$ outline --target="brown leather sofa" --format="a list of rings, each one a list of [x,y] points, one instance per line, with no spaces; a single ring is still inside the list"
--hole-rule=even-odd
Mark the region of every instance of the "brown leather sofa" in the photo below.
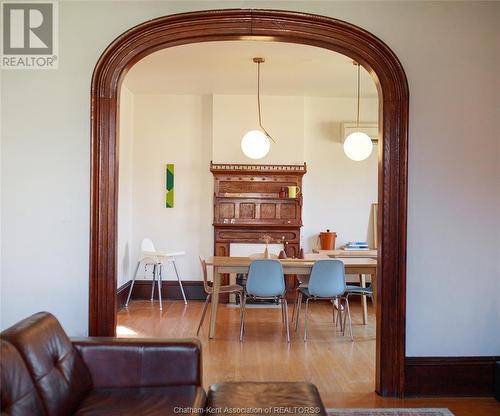
[[[27,318],[1,333],[1,415],[23,416],[102,415],[166,415],[179,414],[178,408],[190,408],[195,415],[205,406],[206,398],[202,385],[201,345],[196,339],[171,341],[101,338],[69,339],[55,317],[48,313],[42,312]]]

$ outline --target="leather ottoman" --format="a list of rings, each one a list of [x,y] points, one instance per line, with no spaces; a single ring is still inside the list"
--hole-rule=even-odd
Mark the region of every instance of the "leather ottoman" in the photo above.
[[[209,386],[206,414],[224,414],[253,415],[268,415],[273,416],[294,414],[299,415],[308,414],[326,416],[327,414],[317,389],[313,384],[300,382],[226,382]]]

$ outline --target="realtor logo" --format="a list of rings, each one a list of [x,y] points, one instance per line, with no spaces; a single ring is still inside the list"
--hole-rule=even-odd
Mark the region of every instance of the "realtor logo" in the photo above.
[[[30,3],[12,2],[2,2],[2,45],[1,68],[6,69],[57,69],[58,55],[58,34],[57,30],[58,6],[57,2],[34,2]]]

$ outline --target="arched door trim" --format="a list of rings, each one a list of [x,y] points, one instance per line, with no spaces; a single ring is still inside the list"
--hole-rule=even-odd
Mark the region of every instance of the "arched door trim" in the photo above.
[[[96,336],[114,336],[116,324],[116,269],[118,178],[118,104],[121,82],[128,70],[142,58],[158,50],[178,45],[209,41],[253,39],[297,43],[320,47],[344,54],[357,61],[371,74],[378,87],[380,113],[378,230],[379,242],[378,298],[377,307],[376,390],[383,395],[400,396],[404,393],[406,265],[407,172],[408,117],[409,93],[406,77],[401,64],[389,47],[378,38],[365,30],[349,23],[328,17],[287,11],[230,9],[193,12],[166,16],[143,23],[128,30],[111,43],[97,62],[92,78],[91,97],[91,202],[89,335]]]

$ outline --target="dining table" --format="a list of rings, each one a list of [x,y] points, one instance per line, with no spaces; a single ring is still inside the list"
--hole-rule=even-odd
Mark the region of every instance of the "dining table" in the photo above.
[[[218,303],[219,303],[219,294],[221,283],[221,276],[225,274],[238,273],[247,274],[250,265],[254,258],[248,257],[211,256],[206,261],[206,265],[213,268],[213,292],[211,300],[211,310],[209,338],[214,338]],[[373,290],[373,299],[375,305],[377,298],[376,282],[377,274],[377,260],[373,258],[347,257],[343,258],[339,257],[335,259],[344,262],[345,274],[362,275],[370,275],[371,279],[371,286]],[[328,259],[328,256],[320,253],[305,254],[305,258],[301,259],[290,258],[284,259],[277,259],[282,263],[284,275],[310,275],[312,267],[316,261],[321,260]]]
[[[370,249],[350,250],[344,248],[342,249],[324,250],[316,248],[312,252],[331,258],[351,258],[355,257],[366,258],[370,258],[377,259],[378,255],[378,249]],[[363,323],[365,326],[368,322],[368,317],[367,296],[361,296],[362,314]],[[367,283],[367,275],[363,274],[359,274],[358,277],[360,286],[365,288]]]

